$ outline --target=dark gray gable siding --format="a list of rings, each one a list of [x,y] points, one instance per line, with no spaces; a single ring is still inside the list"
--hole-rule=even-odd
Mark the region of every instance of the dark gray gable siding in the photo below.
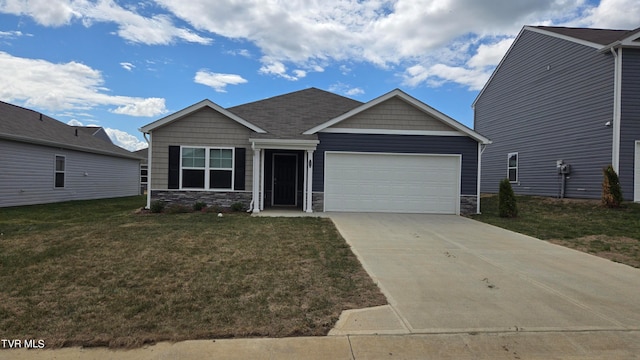
[[[622,92],[621,101],[621,131],[620,154],[619,173],[623,194],[625,200],[633,200],[634,196],[634,163],[635,141],[640,139],[640,50],[634,49],[623,49]]]
[[[324,191],[324,151],[378,152],[399,153],[457,154],[462,154],[461,195],[477,195],[477,162],[478,142],[468,137],[434,136],[404,135],[353,134],[323,133],[317,133],[320,141],[314,156],[313,191],[320,192]]]
[[[507,177],[507,153],[519,152],[519,182],[513,185],[515,193],[551,196],[558,196],[560,180],[556,170],[556,161],[561,159],[572,166],[572,173],[567,181],[566,197],[598,198],[601,194],[602,168],[611,162],[612,127],[606,127],[605,122],[612,120],[614,64],[613,56],[609,53],[598,53],[595,49],[563,40],[528,31],[524,31],[499,68],[475,105],[475,130],[491,139],[493,143],[487,147],[482,157],[481,192],[497,193],[500,180]]]

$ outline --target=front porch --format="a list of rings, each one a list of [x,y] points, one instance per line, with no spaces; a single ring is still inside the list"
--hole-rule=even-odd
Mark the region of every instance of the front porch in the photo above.
[[[318,144],[318,140],[268,139],[250,139],[253,152],[253,173],[251,211],[256,214],[267,209],[313,213],[313,154]]]

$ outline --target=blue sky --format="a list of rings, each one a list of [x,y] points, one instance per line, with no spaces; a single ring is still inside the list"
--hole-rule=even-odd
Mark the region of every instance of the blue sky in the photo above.
[[[237,105],[311,87],[330,91],[365,102],[398,88],[470,127],[474,125],[471,104],[523,25],[543,25],[630,29],[640,27],[640,3],[636,0],[483,0],[306,0],[158,0],[154,1],[72,0],[0,0],[0,100],[40,111],[68,124],[103,126],[116,144],[133,151],[146,145],[138,128],[206,98],[224,107]]]

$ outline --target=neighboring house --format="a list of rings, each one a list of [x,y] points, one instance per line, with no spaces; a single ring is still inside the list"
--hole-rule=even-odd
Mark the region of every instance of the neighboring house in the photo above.
[[[640,30],[617,30],[532,26],[526,26],[522,30],[473,104],[475,128],[494,142],[483,154],[482,175],[482,192],[496,193],[501,179],[508,178],[512,183],[515,193],[522,194],[584,198],[597,198],[601,196],[602,169],[611,163],[619,175],[625,200],[640,201]]]
[[[84,128],[70,126],[35,111],[6,103],[0,101],[0,182],[0,207],[48,203],[72,200],[106,198],[136,195],[139,193],[139,180],[140,158],[132,153],[113,144],[103,138],[100,128]]]
[[[134,153],[142,158],[140,165],[140,194],[146,194],[148,187],[148,147],[140,150],[135,151]]]
[[[107,133],[104,128],[96,126],[73,126],[73,128],[77,129],[86,133],[96,138],[97,138],[101,139],[110,143],[113,143],[111,139]]]
[[[478,210],[480,153],[488,139],[399,90],[392,91],[367,103],[363,103],[315,88],[311,88],[225,109],[207,99],[140,128],[150,139],[150,188],[147,205],[157,199],[187,203],[202,201],[223,207],[239,201],[256,213],[268,207],[283,206],[308,212],[322,211],[406,212],[411,213],[474,213]]]

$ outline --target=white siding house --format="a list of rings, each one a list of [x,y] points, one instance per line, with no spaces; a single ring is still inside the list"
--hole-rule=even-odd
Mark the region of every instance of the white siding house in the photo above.
[[[139,194],[140,179],[139,172],[141,159],[132,153],[86,131],[68,125],[34,111],[5,103],[0,101],[0,172],[0,207],[15,206],[76,200],[131,196]]]

